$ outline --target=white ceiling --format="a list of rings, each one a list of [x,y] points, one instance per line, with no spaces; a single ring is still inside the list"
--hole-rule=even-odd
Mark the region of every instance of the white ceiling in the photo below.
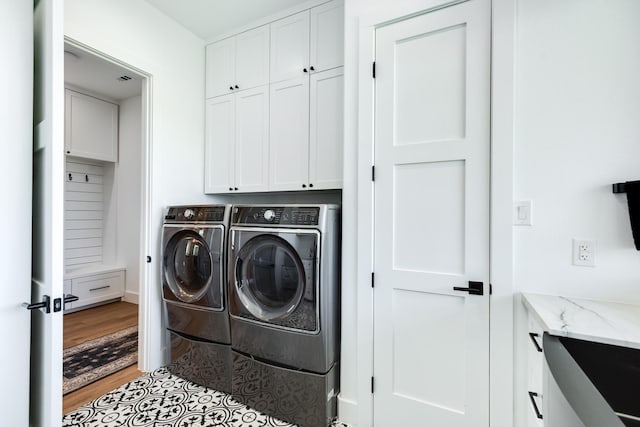
[[[307,2],[307,0],[179,0],[145,0],[149,3],[170,17],[202,39],[207,40],[215,36],[228,33],[238,28],[260,19]]]
[[[65,84],[70,84],[80,89],[84,89],[95,96],[102,97],[116,101],[120,101],[141,94],[141,81],[140,77],[121,67],[108,61],[104,60],[73,46],[65,44]],[[124,81],[119,78],[127,75],[132,79]]]

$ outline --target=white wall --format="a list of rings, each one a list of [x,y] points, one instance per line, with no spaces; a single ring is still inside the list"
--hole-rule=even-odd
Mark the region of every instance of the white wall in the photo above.
[[[151,370],[163,364],[162,341],[161,302],[159,279],[160,263],[160,236],[163,208],[169,204],[202,202],[206,199],[202,193],[203,173],[202,159],[204,135],[204,44],[201,40],[142,0],[65,0],[65,35],[70,38],[150,74],[152,99],[151,110],[151,167],[152,184],[149,253],[154,262],[147,264],[149,276],[148,288],[139,290],[141,298],[148,297],[149,305],[140,322],[151,327],[151,336],[141,337],[151,345],[143,356],[147,363],[141,368]]]
[[[140,274],[140,266],[143,261],[140,256],[140,241],[142,206],[142,135],[141,124],[142,102],[141,96],[136,96],[121,101],[119,109],[119,157],[116,165],[117,171],[117,239],[117,265],[122,265],[126,267],[124,301],[138,303]]]
[[[635,0],[602,1],[598,0],[517,0],[516,74],[514,164],[514,200],[531,200],[533,204],[533,225],[529,227],[514,227],[514,281],[518,291],[570,296],[636,303],[640,302],[640,254],[633,246],[625,195],[612,194],[611,183],[640,179],[640,50],[640,27],[636,24],[640,13],[640,3]],[[520,338],[517,342],[517,384],[516,404],[518,417],[524,417],[529,409],[525,391],[526,371],[526,317],[522,304],[516,304],[517,329]],[[595,268],[572,266],[572,238],[596,240]]]
[[[625,195],[613,195],[610,184],[640,179],[640,26],[636,23],[640,13],[640,2],[633,0],[602,1],[598,0],[518,0],[517,61],[516,74],[515,199],[534,201],[533,227],[515,227],[515,278],[518,290],[629,302],[640,302],[640,254],[633,246]],[[598,241],[594,268],[572,266],[572,241],[573,237]]]

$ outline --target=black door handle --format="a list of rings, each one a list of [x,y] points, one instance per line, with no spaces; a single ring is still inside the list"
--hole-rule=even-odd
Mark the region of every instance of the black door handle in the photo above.
[[[71,294],[68,294],[64,295],[63,301],[65,304],[77,301],[79,300],[79,297]]]
[[[21,305],[29,310],[41,309],[41,308],[45,309],[45,313],[50,313],[50,298],[47,294],[43,296],[43,301],[36,303],[28,304],[30,303],[24,303]]]
[[[465,288],[461,287],[453,287],[453,290],[458,291],[462,291],[467,292],[471,295],[482,295],[484,294],[483,289],[483,282],[471,281],[469,281],[469,287]]]

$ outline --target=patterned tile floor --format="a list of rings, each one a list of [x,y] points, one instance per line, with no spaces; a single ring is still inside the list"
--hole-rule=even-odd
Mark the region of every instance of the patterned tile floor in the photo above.
[[[172,375],[163,367],[137,379],[119,388],[68,414],[63,417],[63,426],[102,427],[131,426],[144,427],[296,427],[293,425],[263,414],[235,401],[231,396],[195,384]],[[335,421],[331,427],[348,427],[348,425]]]

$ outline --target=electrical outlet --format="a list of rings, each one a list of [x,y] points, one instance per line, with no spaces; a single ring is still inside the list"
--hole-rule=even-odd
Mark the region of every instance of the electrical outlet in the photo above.
[[[573,265],[580,266],[588,266],[592,267],[595,266],[595,262],[596,242],[591,240],[583,240],[573,239]]]

